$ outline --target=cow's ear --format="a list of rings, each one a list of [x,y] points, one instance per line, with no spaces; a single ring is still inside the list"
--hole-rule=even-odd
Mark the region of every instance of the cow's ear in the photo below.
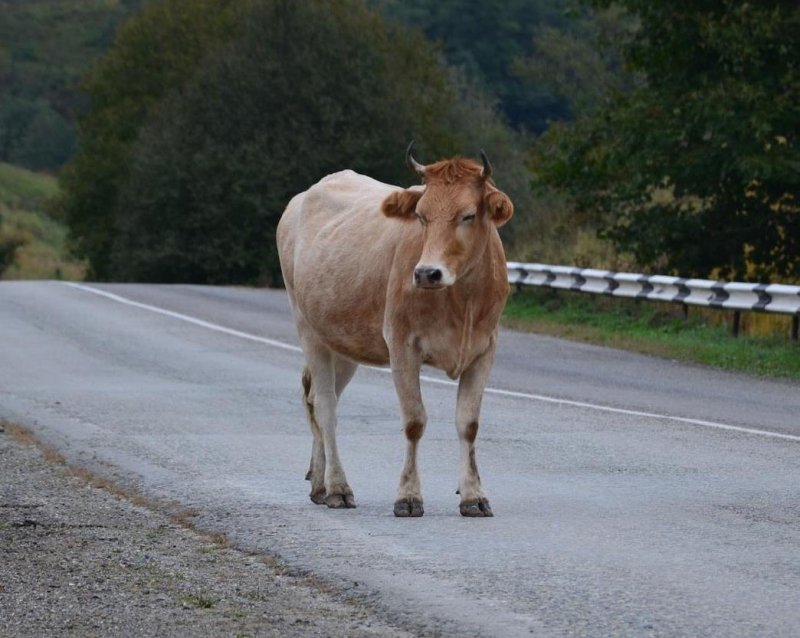
[[[420,191],[408,189],[408,190],[395,191],[386,197],[381,204],[381,210],[384,215],[388,217],[394,217],[404,219],[414,219],[417,204],[422,194]]]
[[[484,203],[486,211],[489,217],[498,228],[510,220],[513,215],[514,207],[510,199],[506,194],[491,186],[487,186]]]

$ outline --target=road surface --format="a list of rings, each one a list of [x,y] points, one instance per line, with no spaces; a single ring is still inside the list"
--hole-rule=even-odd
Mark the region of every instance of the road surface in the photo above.
[[[495,513],[493,519],[465,519],[458,515],[457,478],[458,445],[454,429],[455,389],[443,376],[429,370],[423,389],[430,421],[419,454],[426,513],[422,519],[396,519],[391,512],[405,448],[398,405],[388,373],[361,368],[340,404],[340,452],[358,503],[357,510],[335,511],[311,504],[304,480],[312,441],[299,400],[302,363],[285,295],[278,291],[193,286],[75,285],[53,282],[2,282],[0,290],[0,417],[26,425],[73,460],[127,485],[199,509],[203,528],[223,531],[242,549],[270,552],[367,601],[413,632],[458,636],[798,636],[800,610],[800,384],[760,379],[539,336],[504,331],[484,407],[477,449],[479,467]]]

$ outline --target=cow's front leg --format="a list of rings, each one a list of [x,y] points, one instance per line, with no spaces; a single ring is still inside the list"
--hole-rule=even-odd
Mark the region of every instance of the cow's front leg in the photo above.
[[[392,359],[392,373],[396,389],[400,402],[407,444],[405,461],[400,480],[397,497],[394,506],[394,515],[400,517],[420,517],[424,512],[420,481],[417,466],[417,447],[425,429],[427,418],[421,395],[419,378],[421,363],[418,357],[405,355]]]
[[[492,517],[493,513],[482,487],[475,456],[475,442],[479,427],[479,420],[483,391],[493,363],[496,343],[493,338],[492,344],[488,350],[471,364],[460,377],[457,402],[456,425],[460,443],[460,468],[459,491],[461,499],[460,512],[464,517]]]

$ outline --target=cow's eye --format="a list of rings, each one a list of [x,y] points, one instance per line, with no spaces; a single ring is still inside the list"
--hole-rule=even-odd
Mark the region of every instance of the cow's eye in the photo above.
[[[475,213],[472,213],[465,215],[461,218],[461,222],[463,223],[467,223],[472,221],[475,219],[476,215]]]

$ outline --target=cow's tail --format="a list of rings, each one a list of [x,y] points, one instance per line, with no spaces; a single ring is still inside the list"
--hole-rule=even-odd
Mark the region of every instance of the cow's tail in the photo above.
[[[319,427],[317,423],[314,411],[313,398],[311,394],[312,384],[312,377],[309,369],[306,365],[303,370],[302,376],[303,396],[303,404],[305,408],[310,427],[312,428],[312,433],[317,432]],[[312,470],[310,467],[305,477],[306,480],[311,480]]]

